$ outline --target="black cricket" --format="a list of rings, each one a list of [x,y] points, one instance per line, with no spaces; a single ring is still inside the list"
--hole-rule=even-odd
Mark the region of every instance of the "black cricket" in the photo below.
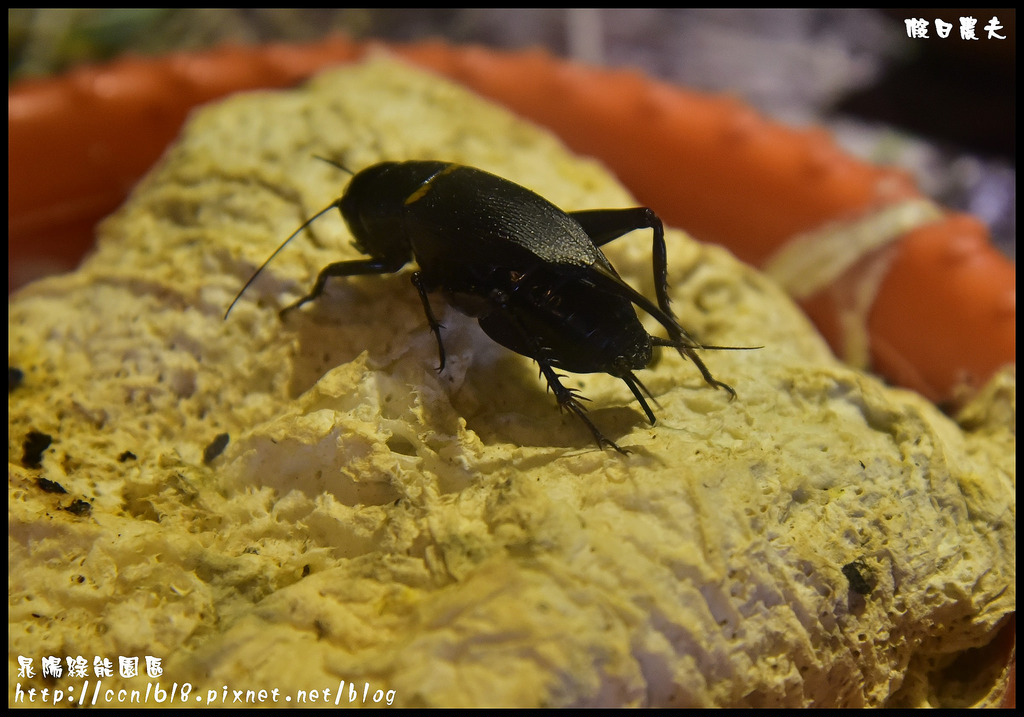
[[[440,290],[453,307],[477,320],[485,333],[498,343],[537,362],[561,409],[571,410],[588,428],[599,446],[627,452],[602,434],[586,414],[580,393],[564,386],[556,369],[577,373],[606,373],[621,379],[632,392],[653,426],[656,418],[643,394],[655,399],[632,371],[649,367],[654,346],[668,346],[693,361],[708,384],[736,395],[731,387],[713,377],[696,350],[737,348],[701,345],[680,326],[669,306],[666,248],[662,221],[646,207],[565,212],[541,196],[509,180],[472,167],[440,161],[383,162],[354,173],[334,161],[324,160],[353,176],[342,196],[302,224],[255,272],[226,311],[225,317],[260,273],[286,245],[322,215],[337,207],[352,232],[355,247],[369,258],[332,263],[321,270],[311,292],[281,311],[281,316],[320,296],[329,277],[395,273],[414,259],[419,269],[410,275],[439,348],[440,372],[446,364],[441,328],[431,308],[427,294]],[[653,231],[653,268],[658,306],[623,281],[599,248],[626,233],[647,227]],[[650,335],[637,318],[634,303],[663,325],[670,339]]]

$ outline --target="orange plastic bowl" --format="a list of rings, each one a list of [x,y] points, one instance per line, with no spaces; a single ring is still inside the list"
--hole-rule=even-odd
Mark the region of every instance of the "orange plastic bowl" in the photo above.
[[[702,240],[720,242],[745,261],[759,266],[795,235],[833,222],[859,218],[921,194],[904,173],[871,165],[843,153],[824,132],[796,130],[765,120],[739,101],[681,89],[629,72],[600,69],[561,61],[543,52],[505,52],[435,43],[386,46],[394,53],[454,79],[555,131],[576,151],[598,157],[669,224],[686,229]],[[92,242],[94,223],[114,209],[175,136],[191,107],[237,90],[293,85],[325,66],[357,60],[376,45],[336,37],[314,45],[224,49],[157,59],[123,59],[110,65],[76,70],[59,79],[18,83],[9,92],[9,282],[15,288],[44,266],[47,270],[72,268]],[[912,388],[939,403],[954,401],[960,386],[978,387],[1001,366],[1015,361],[1015,269],[992,245],[983,223],[967,215],[951,213],[902,237],[867,318],[872,368],[894,383]],[[837,351],[842,343],[834,293],[826,289],[802,300],[805,309]]]

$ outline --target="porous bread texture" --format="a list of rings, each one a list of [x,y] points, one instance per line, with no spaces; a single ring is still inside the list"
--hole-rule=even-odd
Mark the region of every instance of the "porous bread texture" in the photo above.
[[[347,177],[313,155],[333,158],[356,170],[385,159],[439,159],[478,166],[528,186],[568,210],[635,204],[594,162],[573,157],[550,136],[446,82],[384,59],[325,74],[297,91],[243,94],[197,112],[162,162],[100,230],[97,249],[78,272],[30,285],[9,303],[9,361],[26,375],[9,397],[10,694],[21,688],[82,689],[79,678],[39,679],[38,662],[45,655],[162,658],[162,678],[105,678],[103,688],[192,685],[191,705],[222,690],[279,690],[277,706],[304,689],[345,705],[391,696],[395,706],[834,705],[844,706],[985,704],[998,699],[1003,678],[972,665],[951,688],[949,664],[989,642],[1015,608],[1015,377],[1002,373],[957,424],[923,400],[838,364],[801,314],[775,286],[722,251],[668,231],[669,278],[680,322],[708,344],[764,347],[702,354],[715,376],[736,388],[736,399],[705,384],[693,365],[667,350],[642,379],[657,399],[657,426],[649,426],[624,383],[607,375],[570,376],[600,429],[632,454],[598,449],[578,419],[560,413],[531,362],[492,343],[475,323],[432,296],[448,354],[444,372],[409,274],[333,280],[322,298],[280,321],[277,310],[306,292],[322,265],[359,256],[336,212],[322,218],[278,257],[224,321],[224,310],[251,272],[300,223],[340,195]],[[606,254],[626,280],[652,297],[650,232],[641,231],[607,245]],[[23,465],[22,445],[31,430],[53,437],[38,469]],[[222,455],[204,458],[204,450],[223,432],[231,438]],[[36,679],[17,677],[19,655],[36,660]],[[68,493],[45,492],[39,478],[59,483]],[[66,510],[76,499],[90,503],[86,514]]]

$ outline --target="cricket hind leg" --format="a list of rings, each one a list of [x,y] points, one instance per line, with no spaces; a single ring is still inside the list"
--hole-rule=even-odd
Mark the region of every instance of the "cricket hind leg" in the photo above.
[[[675,318],[670,306],[667,275],[667,253],[663,223],[654,211],[646,207],[637,207],[622,209],[602,209],[571,212],[570,216],[581,225],[596,246],[600,247],[634,230],[649,228],[653,231],[652,257],[652,266],[658,305],[664,313],[670,317]]]
[[[562,384],[558,375],[546,361],[538,361],[541,372],[547,380],[548,384],[555,396],[561,410],[568,410],[577,416],[586,426],[598,444],[600,448],[609,447],[624,455],[628,455],[629,451],[622,448],[603,434],[586,414],[586,409],[582,404],[582,400],[588,400],[576,391],[567,388]]]
[[[499,310],[479,318],[480,325],[486,334],[498,343],[520,353],[530,356],[536,360],[544,377],[555,396],[561,410],[568,410],[577,416],[589,430],[600,448],[609,447],[626,456],[628,452],[606,437],[586,414],[586,410],[582,403],[586,398],[577,392],[564,386],[554,368],[548,353],[527,330],[509,309],[507,302],[504,297],[496,296],[494,300]]]
[[[760,347],[737,347],[705,346],[698,344],[663,339],[652,335],[651,340],[653,345],[673,347],[685,357],[690,359],[699,370],[706,383],[716,388],[721,388],[727,391],[733,400],[736,396],[736,391],[729,385],[714,378],[710,371],[697,353],[695,349],[746,350]]]

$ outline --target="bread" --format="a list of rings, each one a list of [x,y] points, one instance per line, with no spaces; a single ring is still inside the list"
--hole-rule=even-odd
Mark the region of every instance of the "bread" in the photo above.
[[[707,344],[765,348],[702,353],[714,376],[736,388],[737,399],[706,385],[693,365],[668,350],[641,378],[657,399],[653,428],[619,379],[599,373],[568,378],[588,399],[589,416],[630,455],[598,449],[581,423],[558,409],[532,362],[493,343],[472,319],[430,297],[443,329],[448,366],[438,374],[436,344],[407,273],[333,280],[321,298],[280,320],[278,310],[305,293],[324,264],[359,256],[341,219],[332,211],[289,245],[223,321],[224,310],[258,264],[305,219],[340,196],[348,177],[313,156],[327,156],[357,170],[386,159],[437,159],[480,167],[529,187],[568,210],[636,204],[595,162],[573,157],[548,135],[448,83],[383,59],[325,74],[294,92],[244,94],[200,111],[126,205],[100,227],[96,251],[76,273],[37,282],[9,304],[9,363],[23,375],[9,400],[10,702],[36,688],[36,699],[91,704],[96,677],[40,677],[42,657],[107,657],[116,673],[101,680],[96,705],[116,704],[117,689],[138,690],[143,704],[232,705],[236,689],[244,702],[287,706],[305,703],[413,706],[953,706],[998,703],[1005,685],[1004,662],[962,659],[991,642],[1015,610],[1015,377],[1004,371],[954,422],[921,398],[842,366],[782,291],[720,249],[668,231],[669,277],[679,321]],[[626,281],[653,298],[649,231],[610,242],[604,251]],[[159,657],[161,677],[116,675],[117,656]],[[19,656],[35,661],[35,677],[19,675]],[[176,696],[157,703],[156,683]]]

